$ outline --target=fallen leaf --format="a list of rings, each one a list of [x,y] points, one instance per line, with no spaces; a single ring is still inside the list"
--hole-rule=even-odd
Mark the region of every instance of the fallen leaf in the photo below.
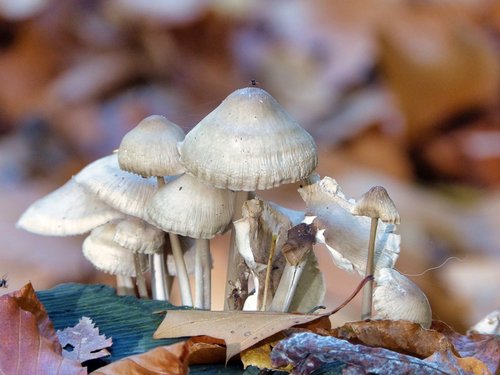
[[[243,364],[244,369],[250,366],[254,366],[260,369],[268,369],[273,368],[271,361],[271,352],[274,347],[279,341],[274,341],[272,342],[266,342],[254,348],[248,349],[240,353],[241,360]]]
[[[321,336],[311,333],[299,333],[281,341],[276,345],[271,353],[272,364],[276,367],[291,364],[295,367],[292,374],[309,374],[324,364],[339,361],[345,363],[350,373],[411,374],[444,374],[465,373],[454,356],[449,357],[450,353],[445,352],[427,360],[420,359],[385,349],[352,344],[347,341],[331,337]],[[486,374],[487,370],[484,366],[480,368],[481,362],[476,360],[473,374]],[[472,368],[468,365],[467,369]]]
[[[0,374],[25,374],[70,375],[75,374],[82,375],[87,373],[86,369],[81,366],[79,362],[67,359],[62,356],[62,350],[53,327],[43,306],[38,300],[31,284],[27,284],[22,289],[11,294],[0,297],[0,332],[2,332],[2,343],[0,353]]]
[[[207,336],[197,336],[189,339],[188,342],[190,346],[189,357],[188,361],[190,365],[220,363],[224,362],[226,354],[226,346],[223,340]]]
[[[202,311],[192,310],[178,311],[172,310],[167,312],[166,316],[154,334],[154,338],[174,338],[192,336],[206,335],[224,340],[227,347],[226,362],[235,355],[270,336],[276,333],[293,326],[310,322],[321,318],[325,314],[295,314],[264,312],[220,311]]]
[[[360,343],[368,346],[379,347],[422,358],[426,358],[438,351],[447,350],[451,348],[451,343],[440,333],[433,330],[424,329],[420,324],[407,321],[377,320],[365,321],[349,322],[340,327],[329,330],[321,330],[317,333],[329,335],[338,338],[348,340],[352,343]]]
[[[69,327],[63,330],[58,330],[57,334],[59,341],[63,348],[63,354],[65,358],[76,360],[82,362],[93,359],[100,358],[111,354],[104,348],[112,346],[112,338],[105,339],[105,335],[99,335],[99,329],[95,327],[95,325],[89,317],[82,317],[74,327]],[[68,346],[73,349],[70,351],[66,349]]]
[[[189,345],[186,341],[166,346],[161,346],[144,353],[127,357],[103,367],[93,372],[94,375],[115,375],[119,374],[136,375],[183,375],[188,374],[188,367]]]
[[[492,374],[496,374],[500,372],[500,337],[495,335],[477,334],[462,335],[454,331],[444,323],[439,321],[434,321],[431,327],[434,330],[441,333],[450,340],[456,350],[461,357],[473,357],[478,359],[487,365],[489,370]]]

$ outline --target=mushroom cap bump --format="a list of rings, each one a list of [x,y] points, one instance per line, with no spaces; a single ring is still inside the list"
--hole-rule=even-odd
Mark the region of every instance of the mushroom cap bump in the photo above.
[[[200,180],[217,188],[225,188],[237,191],[252,191],[260,189],[269,189],[285,183],[292,183],[308,177],[317,166],[317,148],[312,136],[295,121],[269,93],[257,87],[246,87],[233,92],[215,109],[197,124],[179,145],[181,160],[188,174],[195,176]]]
[[[176,124],[159,115],[153,115],[145,118],[134,128],[125,135],[122,140],[118,150],[118,159],[119,165],[122,170],[130,172],[146,177],[158,176],[177,175],[184,173],[184,168],[180,162],[179,155],[177,148],[177,143],[183,140],[185,135],[184,131]]]
[[[387,193],[386,189],[380,186],[373,187],[358,200],[352,210],[353,215],[366,216],[372,218],[379,218],[384,222],[395,224],[400,224],[400,217],[398,212],[394,203]]]
[[[128,249],[121,246],[113,240],[116,230],[116,223],[107,223],[92,230],[89,236],[87,236],[82,245],[84,256],[98,269],[104,272],[116,275],[135,277],[136,275],[134,263],[134,254]],[[143,271],[147,271],[147,262],[144,262],[144,267]]]
[[[411,280],[401,274],[397,270],[390,268],[382,268],[375,277],[376,285],[373,296],[374,307],[377,312],[376,319],[407,320],[421,324],[425,328],[430,328],[432,321],[432,313],[430,305],[426,296]]]
[[[226,230],[232,219],[234,202],[234,192],[224,189],[218,189],[200,182],[194,177],[185,174],[161,187],[149,203],[146,210],[148,216],[147,221],[167,232],[173,233],[194,238],[209,239]]]
[[[156,178],[143,178],[137,175],[124,171],[119,168],[118,159],[116,153],[97,160],[90,164],[80,171],[74,178],[78,184],[82,185],[86,190],[94,194],[100,199],[110,206],[126,214],[144,219],[146,217],[144,208],[157,189],[157,185]]]
[[[17,223],[16,226],[30,232],[42,235],[60,236],[79,235],[90,231],[96,227],[112,220],[124,217],[124,214],[119,211],[114,209],[99,199],[92,193],[87,191],[72,178],[62,186],[36,201],[22,214]]]

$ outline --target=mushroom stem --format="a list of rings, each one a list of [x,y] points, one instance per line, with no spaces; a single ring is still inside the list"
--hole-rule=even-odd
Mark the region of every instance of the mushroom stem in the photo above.
[[[136,284],[138,289],[139,297],[141,298],[145,298],[145,299],[149,298],[147,289],[146,282],[144,275],[142,271],[142,266],[140,256],[139,254],[134,254],[134,262],[136,274]]]
[[[211,271],[212,267],[210,253],[210,242],[207,238],[203,240],[201,240],[203,245],[201,249],[201,259],[203,274],[203,283],[204,303],[203,308],[210,310],[211,308]]]
[[[244,263],[243,258],[237,248],[235,236],[235,229],[233,224],[232,226],[230,240],[228,259],[225,293],[224,310],[235,310],[236,306],[231,302],[234,286],[237,285],[240,277],[238,270],[238,264]],[[232,220],[233,222],[242,218],[242,209],[243,203],[249,198],[249,192],[243,191],[241,192],[236,192],[234,200],[234,212]],[[241,308],[244,306],[241,303]]]
[[[269,286],[271,277],[272,265],[274,257],[277,239],[277,236],[273,235],[272,240],[271,248],[269,254],[266,272],[265,280],[264,289],[262,301],[262,305],[260,309],[262,311],[266,311],[267,307],[267,303],[269,291]]]
[[[195,308],[210,309],[211,307],[211,269],[209,239],[196,239],[195,246],[195,284],[196,288],[195,293]]]
[[[131,277],[119,275],[116,275],[116,285],[117,295],[122,296],[126,295],[130,295],[135,296],[135,289],[133,281]]]
[[[371,222],[370,235],[368,249],[368,256],[366,266],[365,277],[373,276],[374,272],[374,267],[375,245],[377,230],[378,222],[378,218],[374,217],[375,218],[371,218]],[[373,278],[366,283],[363,290],[361,320],[370,319],[372,314],[373,283]]]
[[[284,269],[278,286],[269,311],[288,312],[289,309],[300,279],[307,262],[307,257],[295,266],[293,266],[287,262]]]
[[[170,291],[171,281],[166,271],[165,254],[163,249],[160,253],[156,253],[151,255],[150,260],[151,276],[151,280],[152,298],[155,300],[170,300]]]
[[[178,277],[181,295],[181,300],[183,305],[188,306],[193,306],[191,290],[188,273],[184,259],[178,236],[177,234],[169,233],[170,243],[171,241],[171,246]]]

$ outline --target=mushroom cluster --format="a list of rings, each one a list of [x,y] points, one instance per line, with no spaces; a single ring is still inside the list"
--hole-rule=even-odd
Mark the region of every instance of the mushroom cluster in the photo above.
[[[317,149],[314,139],[280,105],[268,92],[254,86],[236,90],[185,135],[180,127],[161,116],[149,116],[125,135],[116,153],[91,163],[60,188],[33,204],[18,221],[18,227],[43,235],[72,235],[90,232],[83,244],[84,255],[99,269],[118,275],[119,286],[133,288],[129,278],[135,276],[139,296],[148,297],[148,291],[144,273],[150,268],[152,296],[156,299],[169,299],[172,276],[178,277],[182,304],[204,309],[211,309],[211,269],[210,238],[231,230],[225,298],[225,309],[238,309],[288,311],[307,311],[323,302],[325,286],[313,249],[313,244],[322,243],[329,250],[336,267],[365,276],[373,274],[377,287],[373,294],[371,283],[365,291],[363,318],[371,318],[372,294],[378,315],[387,318],[397,311],[395,318],[413,320],[427,326],[431,310],[423,293],[401,293],[403,305],[413,294],[422,306],[422,313],[406,315],[395,307],[399,302],[396,291],[417,287],[393,269],[399,253],[399,236],[394,232],[400,219],[395,206],[383,188],[377,186],[357,201],[347,197],[333,179],[325,177],[322,181],[314,172],[318,162]],[[301,181],[299,192],[307,207],[305,212],[293,211],[259,199],[254,192]],[[188,270],[194,272],[195,293],[193,298]]]

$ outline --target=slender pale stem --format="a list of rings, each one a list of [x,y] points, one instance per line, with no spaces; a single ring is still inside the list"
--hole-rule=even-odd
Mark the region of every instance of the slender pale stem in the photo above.
[[[270,311],[284,312],[288,312],[300,279],[309,257],[306,257],[306,259],[302,261],[296,266],[292,266],[287,262],[284,269],[277,289],[270,308]]]
[[[233,224],[231,231],[230,243],[228,255],[228,260],[226,280],[225,293],[224,310],[234,310],[237,308],[230,302],[234,287],[234,286],[239,284],[238,281],[240,276],[238,273],[237,266],[243,259],[236,247],[235,232],[234,226]],[[236,192],[234,203],[234,212],[232,220],[233,222],[240,219],[242,216],[242,207],[244,202],[248,199],[249,193],[247,192]],[[244,306],[242,302],[241,307]]]
[[[124,276],[120,275],[116,275],[117,295],[129,295],[136,296],[134,284],[132,277]]]
[[[170,240],[175,264],[176,265],[177,275],[179,282],[182,304],[186,306],[193,306],[191,290],[188,273],[184,259],[178,236],[172,233],[169,233]]]
[[[195,300],[194,307],[199,309],[203,308],[204,304],[204,285],[202,261],[202,250],[200,246],[200,239],[196,239],[195,244]]]
[[[371,218],[371,222],[370,235],[368,249],[368,255],[365,274],[365,277],[373,276],[374,272],[375,243],[376,239],[377,230],[378,222],[378,218]],[[364,287],[363,292],[362,301],[362,305],[361,320],[370,319],[372,314],[373,281],[374,280],[369,280]]]
[[[147,290],[146,281],[144,275],[142,271],[142,266],[140,256],[139,254],[134,254],[134,262],[136,274],[136,284],[138,289],[139,297],[142,298],[149,298],[148,292]]]
[[[164,250],[162,248],[161,252],[150,255],[151,280],[151,284],[152,294],[154,300],[170,300],[170,287],[169,282],[170,278],[168,276],[166,268],[166,259]]]
[[[203,308],[210,310],[211,308],[211,277],[212,265],[210,253],[210,239],[199,240],[202,241],[201,253],[201,257],[203,281],[203,287],[204,301]]]

